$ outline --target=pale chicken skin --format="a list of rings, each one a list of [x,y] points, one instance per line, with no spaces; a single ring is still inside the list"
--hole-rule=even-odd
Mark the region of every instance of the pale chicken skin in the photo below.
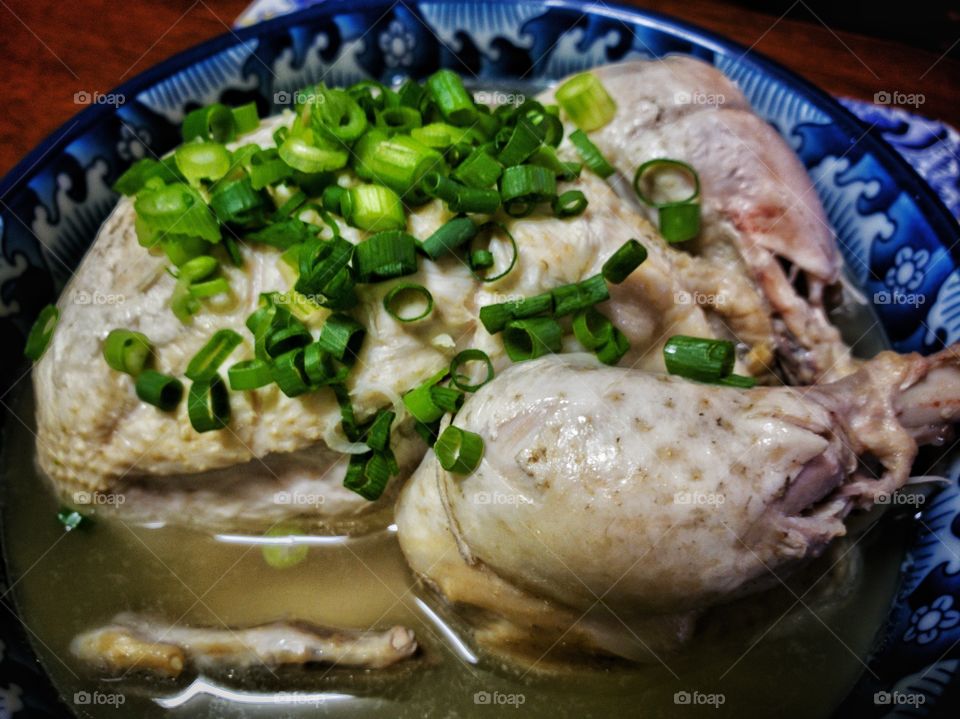
[[[477,639],[497,651],[519,644],[547,644],[569,632],[568,640],[592,650],[640,659],[648,649],[675,650],[690,636],[697,615],[708,608],[771,585],[775,572],[787,572],[816,556],[845,532],[844,518],[853,508],[865,508],[904,485],[920,441],[940,439],[960,411],[960,370],[955,347],[931,358],[883,353],[843,381],[808,389],[780,388],[733,389],[635,370],[603,367],[588,355],[553,356],[516,366],[474,395],[456,417],[457,426],[478,433],[485,441],[484,461],[469,477],[444,472],[430,453],[402,493],[397,510],[398,537],[410,566],[452,602],[482,610]],[[631,631],[591,616],[599,598]],[[868,455],[882,463],[878,477],[857,462]]]
[[[68,500],[100,493],[124,495],[122,505],[105,504],[133,520],[187,523],[203,527],[265,526],[287,517],[305,515],[337,531],[362,531],[387,522],[393,491],[373,504],[341,486],[348,459],[337,402],[329,389],[289,399],[275,386],[230,394],[231,420],[228,429],[200,434],[191,429],[185,402],[171,415],[138,400],[130,377],[111,369],[102,358],[102,343],[110,329],[121,328],[144,332],[154,345],[154,368],[181,377],[190,359],[218,328],[232,328],[245,338],[223,366],[252,356],[252,337],[243,322],[257,307],[261,292],[287,292],[293,283],[280,267],[280,251],[264,245],[243,245],[244,267],[221,263],[232,290],[229,298],[206,303],[190,324],[182,324],[167,306],[174,286],[165,256],[149,253],[136,240],[133,203],[125,197],[111,216],[60,299],[61,320],[48,350],[34,370],[40,466]],[[515,238],[521,251],[516,268],[499,282],[479,283],[458,257],[421,261],[418,273],[402,279],[427,286],[435,300],[435,312],[422,322],[406,326],[387,315],[381,299],[396,282],[362,286],[355,316],[367,330],[367,338],[347,383],[359,418],[391,405],[401,411],[393,445],[404,479],[427,450],[402,412],[400,395],[446,367],[458,350],[476,346],[488,352],[497,371],[509,365],[499,336],[490,335],[477,320],[481,305],[536,294],[595,275],[609,256],[631,236],[648,248],[649,258],[624,284],[611,288],[612,299],[601,307],[632,342],[624,363],[662,370],[661,346],[672,333],[717,337],[712,310],[681,299],[698,291],[697,281],[686,283],[684,267],[694,279],[696,261],[662,242],[651,225],[597,177],[586,173],[569,187],[581,187],[591,202],[582,216],[564,220],[542,215],[519,220],[498,216]],[[438,201],[412,212],[407,230],[424,239],[452,216]],[[70,299],[83,293],[117,294],[124,301],[112,304],[75,304]],[[272,130],[288,117],[265,122],[258,132],[243,139],[269,145]],[[490,243],[499,263],[509,260],[510,244],[500,236]],[[368,235],[339,222],[344,238],[357,243]],[[306,321],[316,331],[329,313],[319,309]],[[734,306],[739,279],[729,278],[729,306]],[[566,349],[578,349],[572,337]]]

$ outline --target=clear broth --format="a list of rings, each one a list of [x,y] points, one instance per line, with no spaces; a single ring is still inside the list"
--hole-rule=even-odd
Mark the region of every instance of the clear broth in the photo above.
[[[784,587],[725,607],[703,621],[703,630],[686,653],[664,658],[667,665],[630,666],[614,663],[527,673],[483,655],[471,664],[451,636],[460,636],[469,647],[469,634],[439,600],[414,582],[391,531],[343,542],[329,541],[311,545],[307,560],[293,568],[278,571],[264,563],[259,546],[239,537],[215,537],[178,528],[133,526],[102,517],[90,528],[65,533],[54,516],[59,507],[49,482],[34,467],[31,393],[22,391],[12,407],[26,425],[10,418],[5,438],[3,530],[12,590],[36,650],[67,705],[80,716],[146,719],[152,717],[484,717],[515,710],[523,717],[673,717],[683,710],[708,712],[715,717],[794,717],[805,719],[828,715],[857,679],[895,589],[903,539],[895,524],[886,523],[849,551],[843,545]],[[386,670],[362,671],[313,667],[272,673],[265,670],[168,682],[131,678],[101,681],[70,654],[69,643],[77,633],[104,624],[121,611],[146,612],[188,625],[249,625],[287,617],[344,627],[407,625],[415,630],[423,650],[415,659]],[[700,702],[722,693],[724,702],[718,707],[676,704],[675,692],[700,692]],[[826,578],[804,596],[804,592],[830,567],[859,579]],[[85,691],[95,701],[114,704],[82,703]]]

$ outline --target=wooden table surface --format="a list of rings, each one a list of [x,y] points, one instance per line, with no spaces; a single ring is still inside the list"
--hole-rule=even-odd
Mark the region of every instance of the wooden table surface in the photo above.
[[[168,56],[210,37],[224,33],[250,0],[84,0],[78,3],[47,0],[0,0],[0,99],[5,110],[0,121],[0,175],[6,172],[26,153],[81,108],[73,101],[76,92],[106,92]],[[877,92],[924,96],[918,112],[960,125],[960,61],[891,42],[831,29],[810,15],[808,20],[781,19],[710,0],[633,0],[632,4],[670,14],[725,35],[775,59],[833,94],[872,100]]]

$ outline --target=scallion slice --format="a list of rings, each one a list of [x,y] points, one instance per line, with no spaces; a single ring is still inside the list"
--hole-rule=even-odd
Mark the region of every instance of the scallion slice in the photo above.
[[[425,83],[427,92],[447,121],[457,126],[467,126],[473,123],[478,114],[477,108],[472,98],[466,89],[460,76],[456,73],[449,70],[443,69],[430,76]]]
[[[138,397],[143,401],[154,406],[163,411],[171,411],[177,407],[183,397],[183,385],[177,378],[152,370],[144,370],[137,378],[135,384],[135,390]]]
[[[616,170],[606,159],[600,151],[582,130],[577,130],[570,134],[569,138],[571,142],[577,150],[581,158],[590,170],[600,177],[605,179],[614,174]]]
[[[201,238],[209,242],[216,242],[220,240],[220,232],[219,225],[203,198],[196,189],[180,183],[157,187],[147,186],[137,194],[134,205],[138,220],[153,233],[159,235],[174,233],[178,236],[187,236],[192,239]]]
[[[537,317],[528,319],[509,321],[503,331],[503,341],[506,352],[512,361],[517,362],[533,359],[549,353],[559,352],[561,348],[562,334],[562,328],[556,320],[548,317]]]
[[[577,216],[583,213],[588,205],[587,199],[583,192],[576,190],[569,190],[556,197],[552,202],[551,206],[556,216],[562,218],[567,218]]]
[[[273,382],[270,366],[266,361],[259,359],[239,361],[228,369],[228,378],[231,389],[235,391],[252,390],[267,386]]]
[[[580,282],[561,286],[550,290],[554,303],[553,314],[557,317],[568,315],[586,309],[609,299],[609,293],[606,282],[601,273]]]
[[[375,234],[355,247],[354,267],[359,283],[372,283],[412,274],[417,271],[417,243],[414,237],[402,231],[394,230]]]
[[[226,359],[242,342],[242,337],[235,331],[226,328],[217,331],[205,345],[197,353],[190,361],[185,372],[186,377],[195,382],[210,380],[218,372],[219,368]]]
[[[178,276],[188,282],[193,283],[205,279],[215,272],[218,266],[218,262],[215,258],[208,255],[202,255],[187,261],[180,266]]]
[[[231,109],[221,103],[215,103],[187,113],[183,123],[182,132],[184,142],[189,142],[195,139],[208,140],[223,143],[232,141],[235,137],[236,131],[235,117]]]
[[[103,355],[108,365],[114,370],[136,376],[144,369],[152,349],[149,339],[143,333],[122,329],[113,329],[107,336],[103,345]]]
[[[256,104],[255,102],[252,102],[232,108],[232,112],[234,123],[236,134],[245,134],[251,132],[259,127],[260,121]]]
[[[305,351],[301,346],[276,357],[272,365],[272,373],[273,379],[284,394],[292,398],[309,392],[311,388],[305,371]]]
[[[756,379],[752,377],[735,374],[730,374],[720,379],[717,383],[732,387],[747,389],[753,388],[757,383]]]
[[[620,284],[641,264],[647,259],[647,249],[635,239],[630,239],[619,248],[603,263],[602,274],[606,281],[612,284]]]
[[[297,133],[292,133],[283,141],[278,150],[279,157],[288,165],[294,169],[306,173],[317,173],[341,169],[346,166],[348,159],[348,154],[342,145],[336,145],[332,142],[315,137],[311,130],[303,130]]]
[[[312,386],[317,387],[342,383],[346,378],[350,368],[343,366],[338,367],[333,357],[325,350],[323,345],[315,342],[307,345],[304,351],[304,369],[307,377]]]
[[[664,239],[671,243],[678,243],[685,242],[694,238],[699,234],[701,225],[701,215],[699,202],[690,202],[671,204],[660,207],[659,212],[659,230]]]
[[[366,443],[374,452],[383,452],[389,450],[391,427],[397,415],[392,411],[386,410],[382,410],[378,412],[366,433]]]
[[[554,312],[554,297],[550,292],[509,302],[486,305],[480,308],[479,315],[481,322],[490,334],[495,334],[503,330],[511,320],[524,319]]]
[[[514,217],[523,217],[529,215],[538,203],[551,200],[556,196],[557,188],[556,177],[549,169],[536,165],[516,165],[505,169],[500,180],[500,192],[505,212]]]
[[[370,501],[375,501],[380,498],[389,481],[391,465],[390,461],[384,453],[377,452],[351,456],[349,464],[343,482],[343,486],[355,492]]]
[[[499,180],[503,169],[500,163],[487,152],[477,148],[453,171],[453,178],[467,186],[477,188],[489,188]]]
[[[230,409],[228,391],[226,385],[219,375],[214,375],[211,379],[192,383],[188,395],[188,414],[191,424],[196,431],[200,433],[222,429],[228,425],[230,417]]]
[[[716,382],[732,373],[735,360],[735,347],[732,341],[690,337],[682,335],[677,335],[670,338],[666,343],[663,350],[664,360],[669,373],[704,382]]]
[[[47,305],[39,313],[28,334],[24,349],[24,356],[33,361],[37,361],[41,358],[49,344],[59,320],[60,314],[55,305]]]
[[[616,114],[617,105],[599,79],[593,73],[585,72],[572,77],[559,86],[555,94],[557,101],[575,125],[588,132],[596,130],[608,124]]]
[[[403,205],[399,196],[391,189],[382,185],[370,184],[361,184],[346,191],[346,195],[341,197],[341,206],[344,218],[352,225],[366,231],[375,232],[405,229],[407,221]]]
[[[630,344],[625,334],[615,327],[612,327],[612,338],[596,349],[596,354],[599,360],[605,364],[613,366],[617,364],[622,357],[630,350]]]
[[[197,184],[202,180],[216,181],[223,177],[230,168],[231,163],[230,154],[221,143],[199,141],[183,144],[173,152],[178,169],[191,184]]]
[[[488,222],[478,228],[478,236],[489,236],[496,230],[505,235],[509,241],[511,246],[511,258],[507,266],[499,272],[493,275],[487,275],[479,273],[476,268],[472,268],[472,274],[477,280],[487,283],[494,282],[501,279],[510,273],[515,266],[519,257],[519,250],[515,239],[506,227],[500,223],[496,222]]]
[[[189,294],[193,297],[199,299],[207,298],[222,294],[228,294],[230,290],[229,284],[225,278],[219,277],[204,282],[194,283],[189,286]]]
[[[579,343],[587,350],[596,350],[608,343],[613,337],[613,324],[609,319],[594,308],[590,307],[576,314],[572,323],[574,334]]]
[[[445,378],[448,370],[444,369],[414,389],[405,393],[402,398],[404,404],[412,416],[420,423],[429,424],[438,420],[443,416],[444,411],[435,404],[430,390]]]
[[[468,392],[475,392],[494,378],[494,369],[493,364],[488,355],[482,350],[471,348],[458,353],[451,362],[449,371],[452,383],[461,390]],[[459,373],[460,368],[467,363],[480,361],[486,365],[486,376],[481,382],[474,384],[469,383],[471,379],[470,375]]]
[[[383,305],[388,314],[395,320],[405,323],[415,322],[426,317],[431,314],[434,304],[433,296],[427,288],[417,283],[402,283],[395,286],[384,296]],[[412,307],[417,307],[413,311],[403,315],[402,309]],[[419,301],[422,305],[422,309],[416,306]]]
[[[461,390],[453,388],[438,385],[434,385],[430,390],[431,399],[436,406],[445,413],[456,413],[462,406],[465,399],[465,394]]]
[[[352,364],[358,357],[366,332],[363,326],[347,315],[339,314],[333,314],[327,320],[321,330],[317,343],[321,348],[338,360],[347,364]]]
[[[443,432],[437,440],[434,446],[434,450],[441,465],[446,471],[462,475],[469,475],[477,468],[482,460],[484,451],[484,442],[482,437],[475,433],[450,425]]]
[[[479,232],[476,225],[469,217],[458,217],[448,221],[438,229],[420,244],[420,250],[432,260],[436,260],[441,256],[452,251],[471,240]]]

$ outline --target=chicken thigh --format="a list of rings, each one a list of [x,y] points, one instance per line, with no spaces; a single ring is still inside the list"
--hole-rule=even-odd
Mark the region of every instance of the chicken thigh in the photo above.
[[[843,380],[818,387],[736,389],[635,370],[604,367],[587,355],[553,356],[515,366],[473,396],[456,417],[457,426],[480,434],[486,443],[484,460],[471,476],[459,476],[443,471],[430,453],[402,493],[397,511],[398,537],[410,567],[477,622],[479,642],[495,649],[557,643],[637,659],[649,652],[677,649],[691,633],[698,614],[711,607],[769,586],[844,535],[847,514],[897,490],[906,482],[919,442],[941,441],[960,412],[960,348],[952,347],[930,358],[883,353]]]

